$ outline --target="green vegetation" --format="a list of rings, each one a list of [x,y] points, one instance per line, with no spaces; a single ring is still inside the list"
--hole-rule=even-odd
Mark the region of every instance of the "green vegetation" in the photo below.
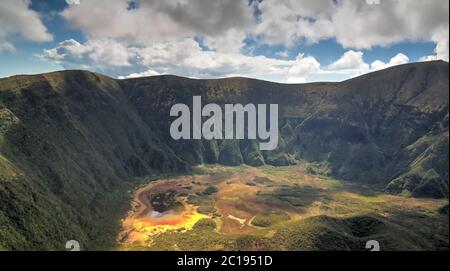
[[[255,217],[252,221],[252,225],[260,227],[268,227],[276,224],[282,222],[286,221],[290,219],[289,215],[285,213],[276,211],[269,211],[267,212],[261,213],[256,215]]]
[[[215,230],[217,226],[215,221],[211,219],[201,219],[194,225],[194,229],[197,230]]]
[[[218,192],[218,189],[214,186],[208,186],[203,192],[203,194],[207,195],[211,195]]]
[[[190,204],[197,206],[197,212],[207,215],[217,215],[213,200],[206,196],[202,195],[201,196],[195,195],[189,195],[187,199],[187,203]]]
[[[185,208],[183,204],[177,200],[176,195],[177,197],[177,192],[173,190],[169,190],[169,191],[156,194],[149,195],[149,200],[154,210],[161,213],[164,212],[171,210],[172,211],[180,212],[185,210]]]
[[[78,240],[84,250],[111,249],[116,246],[116,237],[121,225],[120,220],[127,213],[131,195],[127,193],[143,181],[148,181],[148,175],[182,170],[186,165],[165,146],[156,142],[156,138],[142,122],[130,105],[118,101],[126,99],[119,85],[110,78],[89,72],[71,71],[33,76],[17,76],[0,80],[0,246],[7,250],[65,250],[65,242],[74,239]]]
[[[233,243],[233,237],[228,237],[215,232],[215,221],[208,219],[198,221],[192,230],[184,232],[166,232],[156,236],[153,240],[153,245],[150,249],[159,251],[172,250],[191,251],[214,250],[230,250]],[[144,247],[133,249],[149,249]]]
[[[446,200],[427,200],[399,197],[392,197],[362,185],[351,184],[331,185],[335,180],[322,178],[311,180],[312,176],[304,176],[308,167],[298,166],[278,168],[249,168],[245,171],[234,174],[229,178],[238,179],[240,175],[248,177],[249,172],[258,176],[264,171],[264,177],[254,177],[251,182],[266,183],[270,180],[271,186],[260,187],[257,194],[253,187],[242,187],[248,183],[245,179],[240,181],[241,186],[237,185],[235,190],[227,190],[232,196],[225,195],[222,199],[227,205],[220,204],[220,219],[213,215],[213,219],[201,219],[191,230],[165,232],[154,237],[151,247],[140,246],[134,249],[169,250],[332,250],[365,250],[365,243],[369,240],[378,240],[382,246],[382,250],[448,250],[448,211],[448,204],[444,204]],[[188,196],[188,202],[197,206],[199,211],[205,214],[218,214],[219,210],[214,209],[215,202],[209,196],[202,194]],[[237,213],[230,218],[228,210],[240,210],[248,212],[244,223],[246,232],[236,223],[237,219],[242,219],[246,216]],[[236,192],[244,192],[245,198],[237,197]],[[255,191],[254,199],[247,191]],[[247,207],[256,203],[263,203],[255,207]],[[211,166],[217,170],[221,166]],[[222,232],[225,226],[226,234]]]
[[[437,133],[431,133],[426,135],[413,144],[404,149],[401,154],[409,157],[421,154],[417,158],[409,162],[409,171],[401,175],[388,184],[386,190],[393,193],[406,193],[418,197],[431,197],[435,198],[448,197],[449,189],[448,182],[442,181],[442,176],[448,175],[448,168],[449,158],[448,153],[449,145],[448,130]]]
[[[130,191],[151,176],[163,176],[167,174],[192,174],[191,166],[214,163],[237,166],[224,171],[216,170],[217,177],[242,171],[244,162],[257,167],[273,181],[283,182],[284,188],[272,183],[273,193],[261,192],[258,198],[268,203],[286,204],[305,212],[317,202],[320,210],[340,216],[384,212],[404,229],[415,228],[413,233],[395,238],[385,232],[381,237],[391,244],[400,243],[399,248],[422,249],[448,247],[448,235],[426,233],[429,229],[445,225],[447,217],[424,206],[416,207],[415,212],[391,210],[379,195],[355,197],[339,194],[337,190],[350,188],[338,180],[350,181],[394,194],[449,199],[448,169],[448,103],[448,62],[427,62],[399,66],[339,83],[323,83],[299,85],[276,84],[243,78],[216,80],[192,80],[169,75],[129,80],[116,80],[99,74],[81,71],[70,71],[28,76],[16,76],[0,79],[0,248],[10,250],[64,250],[66,240],[78,239],[84,249],[114,249],[116,234],[120,227],[120,221],[129,207]],[[201,95],[206,103],[274,103],[280,105],[280,136],[277,151],[260,152],[252,140],[222,140],[174,141],[168,136],[169,110],[174,103],[187,103],[195,95]],[[359,241],[347,236],[348,228],[339,220],[320,218],[298,226],[299,230],[310,230],[312,236],[314,225],[325,230],[324,237],[339,236],[335,243],[350,242],[347,248],[359,247]],[[199,242],[195,248],[234,249],[229,240],[213,231],[203,235],[194,231]],[[285,248],[323,248],[321,241],[313,244],[310,238],[301,247],[287,241]],[[245,239],[256,248],[264,247],[266,239],[257,241]],[[161,248],[172,248],[174,242],[161,242]],[[174,241],[184,233],[163,237]],[[289,165],[300,166],[300,171],[291,171]],[[408,240],[418,239],[418,246],[413,246]],[[180,243],[178,249],[189,248],[187,243]],[[213,204],[204,203],[205,212]],[[207,238],[220,244],[216,248]],[[208,201],[203,195],[195,200]],[[305,172],[315,176],[308,179]],[[335,226],[343,230],[333,230]]]
[[[319,199],[323,194],[323,190],[314,187],[306,186],[302,187],[296,186],[294,187],[283,187],[269,193],[260,193],[259,196],[263,198],[268,202],[274,202],[272,203],[281,202],[286,202],[295,207],[307,207],[312,204],[315,200]]]
[[[253,179],[253,183],[260,184],[268,185],[269,183],[269,185],[274,183],[270,178],[257,176]]]
[[[187,199],[187,203],[192,204],[198,206],[209,206],[213,205],[213,200],[205,196],[191,195],[189,195]]]
[[[277,231],[273,237],[266,237],[262,235],[223,235],[214,231],[216,225],[214,221],[209,219],[199,221],[193,230],[185,232],[168,232],[157,236],[151,249],[156,250],[234,250],[244,251],[248,250],[252,251],[259,250],[292,250],[296,251],[365,250],[365,243],[369,240],[375,239],[382,243],[382,250],[417,250],[419,245],[424,249],[434,249],[449,250],[443,246],[441,248],[442,237],[430,239],[425,243],[420,234],[411,229],[404,228],[384,222],[378,218],[367,216],[341,219],[324,216],[316,216],[297,221],[278,224]]]

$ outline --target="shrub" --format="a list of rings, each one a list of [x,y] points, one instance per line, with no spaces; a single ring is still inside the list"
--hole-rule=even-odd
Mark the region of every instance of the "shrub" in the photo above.
[[[215,230],[216,228],[216,223],[214,220],[205,218],[204,219],[200,219],[194,226],[193,228],[197,230]]]
[[[203,194],[207,195],[211,195],[219,191],[218,190],[215,186],[208,186],[203,192]]]

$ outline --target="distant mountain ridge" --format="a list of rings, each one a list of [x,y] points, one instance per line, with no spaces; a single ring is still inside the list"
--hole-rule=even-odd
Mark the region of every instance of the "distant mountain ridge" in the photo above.
[[[90,248],[99,248],[114,240],[96,240],[99,231],[116,230],[104,227],[117,218],[104,215],[106,210],[119,207],[124,198],[120,193],[127,189],[131,179],[161,172],[182,172],[199,163],[219,163],[227,165],[245,164],[256,166],[267,164],[278,166],[288,165],[303,160],[319,163],[332,175],[345,180],[368,183],[383,188],[392,193],[406,193],[420,197],[449,197],[448,179],[449,66],[447,62],[436,61],[401,65],[338,83],[318,83],[287,85],[245,78],[198,80],[168,75],[124,80],[116,80],[100,74],[83,71],[67,71],[27,76],[16,76],[0,79],[0,226],[0,249],[55,249],[72,236],[79,236],[80,241],[95,240]],[[207,140],[173,141],[169,135],[170,122],[169,109],[175,103],[191,104],[193,95],[200,95],[205,103],[278,103],[280,112],[280,135],[279,148],[272,152],[260,152],[254,140],[228,141]]]

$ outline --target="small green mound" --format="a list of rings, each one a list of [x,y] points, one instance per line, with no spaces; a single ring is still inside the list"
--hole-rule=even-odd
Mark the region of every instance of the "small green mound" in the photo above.
[[[218,192],[218,189],[214,186],[208,186],[203,192],[203,194],[207,195],[211,195]]]
[[[261,184],[273,184],[273,182],[270,178],[257,176],[253,180],[254,183]]]
[[[203,219],[201,219],[192,227],[196,230],[215,230],[217,226],[215,221],[211,219],[205,218]]]
[[[267,212],[259,214],[256,215],[251,224],[258,227],[268,227],[284,221],[286,221],[290,219],[289,215],[283,212],[271,211],[272,212]]]
[[[213,200],[205,196],[191,195],[187,197],[187,203],[190,204],[197,206],[197,212],[201,214],[210,215],[216,215],[216,211]]]
[[[189,195],[187,199],[187,203],[190,204],[198,206],[206,205],[210,205],[212,204],[212,200],[207,197],[196,195]]]

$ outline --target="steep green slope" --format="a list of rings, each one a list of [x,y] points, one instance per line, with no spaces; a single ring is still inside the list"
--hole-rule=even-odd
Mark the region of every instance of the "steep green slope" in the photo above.
[[[84,72],[66,72],[37,76],[21,76],[0,80],[0,111],[2,116],[0,140],[0,167],[0,243],[7,249],[63,249],[66,241],[75,238],[83,244],[88,244],[93,248],[102,247],[107,240],[96,240],[108,235],[98,231],[111,231],[111,225],[115,225],[121,214],[119,207],[124,208],[126,182],[133,176],[143,176],[157,170],[168,171],[185,169],[186,165],[177,158],[167,147],[154,137],[152,131],[139,117],[130,106],[116,82],[103,76]],[[114,218],[109,210],[118,210]]]
[[[180,157],[191,163],[214,162],[230,165],[245,163],[255,166],[264,164],[287,165],[299,160],[307,160],[326,164],[335,176],[352,181],[365,182],[383,186],[393,182],[387,189],[398,194],[404,190],[416,196],[448,197],[448,63],[439,61],[398,66],[340,83],[320,83],[296,85],[285,85],[243,78],[235,78],[216,80],[194,80],[171,76],[162,76],[128,80],[120,82],[128,97],[146,123],[155,127],[161,139],[173,148]],[[231,103],[274,103],[279,104],[281,137],[277,151],[260,152],[253,141],[230,142],[226,141],[173,141],[168,133],[171,119],[167,113],[172,105],[179,102],[191,105],[193,95],[202,95],[203,104],[212,102],[220,104]],[[404,176],[408,174],[421,177],[420,182]],[[414,161],[420,157],[422,163]]]
[[[376,217],[368,216],[359,216],[342,219],[324,216],[318,216],[305,219],[299,222],[289,224],[279,231],[273,238],[278,243],[272,244],[287,250],[317,251],[336,250],[334,251],[350,250],[364,250],[367,240],[376,240],[383,246],[379,249],[386,251],[404,251],[425,250],[449,250],[445,245],[446,241],[441,239],[434,240],[428,236],[426,238],[408,229],[398,225],[384,221]]]

